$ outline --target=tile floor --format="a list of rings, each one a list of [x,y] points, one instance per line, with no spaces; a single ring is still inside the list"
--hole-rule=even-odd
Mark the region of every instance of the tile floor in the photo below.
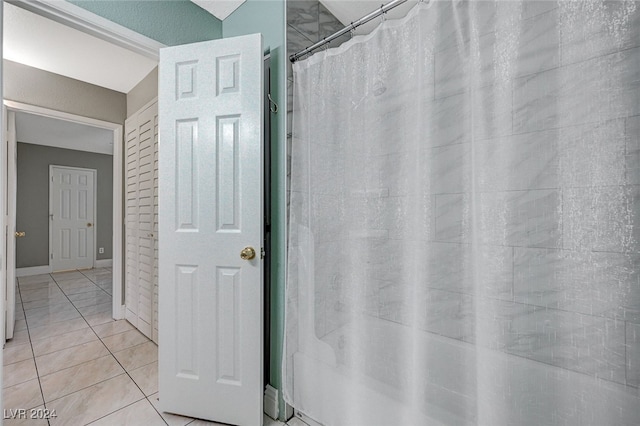
[[[109,268],[90,269],[18,278],[15,336],[6,343],[4,350],[3,385],[5,425],[31,424],[36,425],[158,425],[183,426],[214,425],[218,424],[160,412],[157,407],[157,346],[124,320],[114,321],[111,316],[111,272]],[[48,420],[8,419],[14,409],[40,409],[55,410],[57,417]],[[284,425],[265,416],[264,426]],[[299,419],[294,419],[289,426],[299,426]]]

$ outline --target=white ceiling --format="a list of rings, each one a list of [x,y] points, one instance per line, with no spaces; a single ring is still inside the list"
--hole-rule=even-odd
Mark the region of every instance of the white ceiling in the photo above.
[[[63,148],[112,155],[113,151],[113,132],[111,131],[94,127],[36,115],[22,112],[16,112],[16,137],[19,142]]]
[[[367,15],[376,9],[380,8],[382,4],[387,4],[392,0],[319,0],[341,23],[347,25]],[[393,19],[404,17],[409,11],[418,1],[416,0],[410,0],[388,12],[386,18]],[[382,18],[376,18],[366,24],[359,27],[355,30],[356,34],[368,34],[381,22]]]
[[[239,6],[243,4],[246,0],[190,0],[194,3],[207,11],[218,19],[223,20],[236,10]]]
[[[6,2],[4,2],[4,31],[3,54],[4,58],[26,65],[86,82],[124,93],[128,92],[150,72],[157,65],[156,61],[131,51],[25,10]]]

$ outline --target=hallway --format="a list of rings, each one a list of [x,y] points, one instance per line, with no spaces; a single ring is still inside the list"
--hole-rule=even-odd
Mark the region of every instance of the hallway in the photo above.
[[[14,338],[7,343],[4,350],[4,412],[6,425],[28,424],[39,425],[86,425],[168,425],[172,426],[218,424],[159,412],[157,408],[157,346],[124,320],[112,321],[111,271],[108,267],[88,270],[64,272],[19,278],[16,312],[16,324]],[[55,410],[56,416],[48,420],[7,419],[19,409],[25,409],[28,418],[31,409]],[[284,425],[265,417],[264,426]]]

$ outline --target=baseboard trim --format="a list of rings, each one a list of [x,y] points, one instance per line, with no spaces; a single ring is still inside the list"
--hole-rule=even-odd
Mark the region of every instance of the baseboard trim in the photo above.
[[[112,267],[113,263],[112,259],[103,259],[99,260],[96,260],[95,263],[95,267],[97,268]]]
[[[266,385],[264,393],[264,402],[263,400],[264,413],[273,419],[277,421],[279,413],[278,396],[278,390],[269,385]]]
[[[26,267],[20,268],[16,268],[16,277],[22,277],[46,274],[50,273],[51,271],[50,265],[41,265],[43,266]]]

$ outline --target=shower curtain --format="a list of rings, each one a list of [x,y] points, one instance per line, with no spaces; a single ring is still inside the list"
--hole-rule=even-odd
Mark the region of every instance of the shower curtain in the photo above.
[[[419,3],[401,20],[385,20],[373,32],[294,64],[294,89],[284,371],[284,399],[305,415],[327,426],[456,425],[640,425],[640,2],[591,0],[587,1],[435,1]]]

